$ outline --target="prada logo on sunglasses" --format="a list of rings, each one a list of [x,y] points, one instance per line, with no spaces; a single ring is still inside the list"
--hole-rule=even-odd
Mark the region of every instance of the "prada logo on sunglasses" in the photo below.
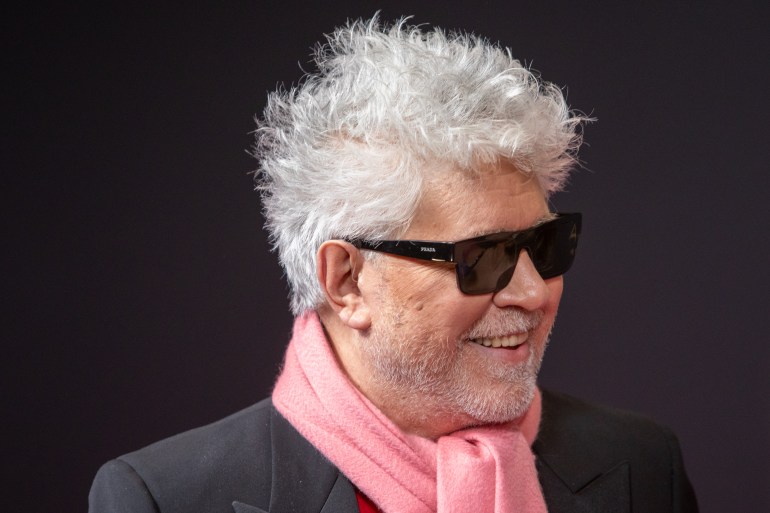
[[[359,249],[371,250],[404,257],[455,264],[458,288],[465,294],[485,294],[499,291],[506,287],[512,278],[520,253],[526,251],[533,265],[544,280],[564,274],[571,267],[580,233],[582,217],[580,213],[555,213],[553,219],[531,228],[515,232],[500,232],[454,242],[406,240],[347,240]]]

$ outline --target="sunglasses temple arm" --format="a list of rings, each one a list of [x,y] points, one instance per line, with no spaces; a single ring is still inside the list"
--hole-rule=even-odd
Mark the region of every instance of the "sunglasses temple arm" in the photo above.
[[[432,261],[449,262],[453,262],[454,244],[441,242],[401,240],[402,241],[355,241],[353,244],[361,249],[366,249],[395,255]]]

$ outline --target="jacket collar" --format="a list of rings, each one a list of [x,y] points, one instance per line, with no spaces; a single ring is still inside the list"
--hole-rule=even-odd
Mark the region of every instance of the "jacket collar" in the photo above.
[[[594,511],[626,513],[630,511],[630,463],[617,457],[615,448],[607,446],[601,433],[603,427],[583,417],[584,407],[570,398],[543,389],[543,408],[539,432],[533,448],[536,458],[538,473],[549,513],[569,512],[574,513]]]
[[[317,512],[322,513],[359,513],[354,487],[346,477],[342,474],[282,416],[272,407],[271,416],[272,473],[271,493],[269,507],[269,513]],[[233,502],[234,513],[267,513],[262,509],[239,502]]]

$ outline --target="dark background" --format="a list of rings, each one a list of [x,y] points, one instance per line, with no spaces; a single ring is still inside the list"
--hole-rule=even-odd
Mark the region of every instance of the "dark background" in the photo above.
[[[3,14],[4,74],[2,157],[3,330],[1,355],[3,511],[84,511],[91,479],[103,461],[183,430],[212,421],[268,395],[292,324],[280,270],[261,230],[260,206],[249,173],[257,164],[245,153],[252,143],[253,117],[263,109],[267,91],[297,82],[309,63],[309,47],[349,17],[370,16],[380,7],[386,20],[413,13],[415,22],[470,30],[511,47],[514,54],[566,90],[570,104],[599,119],[586,129],[585,168],[577,172],[555,207],[584,212],[584,234],[542,374],[543,384],[603,403],[642,412],[676,429],[703,512],[770,511],[770,389],[768,237],[768,16],[765,9],[733,2],[715,8],[678,3],[651,7],[542,2],[536,6],[513,2],[374,3],[337,1],[332,4],[216,2],[217,7],[164,7],[150,4],[35,6]]]

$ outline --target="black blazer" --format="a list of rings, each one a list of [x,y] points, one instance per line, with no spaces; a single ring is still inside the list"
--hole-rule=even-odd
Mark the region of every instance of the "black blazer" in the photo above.
[[[145,512],[180,513],[185,512],[258,513],[310,512],[315,513],[358,513],[353,485],[278,413],[268,399],[216,423],[180,434],[106,463],[97,474],[89,495],[90,513]],[[564,395],[543,391],[543,413],[538,437],[533,446],[539,475],[549,513],[615,512],[654,513],[681,513],[698,512],[695,497],[685,472],[677,440],[671,432],[638,415],[594,406]]]

